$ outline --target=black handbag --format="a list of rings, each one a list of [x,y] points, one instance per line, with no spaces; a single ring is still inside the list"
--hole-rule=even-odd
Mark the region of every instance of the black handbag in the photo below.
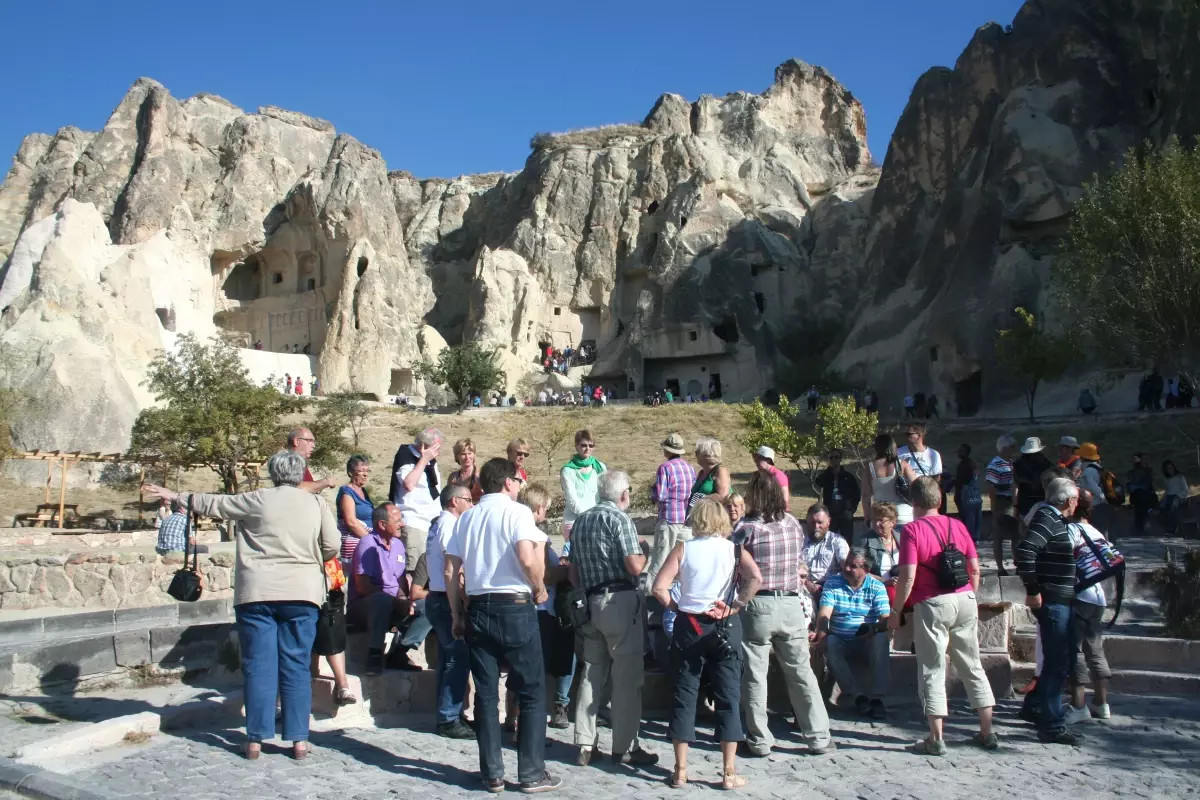
[[[557,588],[555,602],[555,614],[563,628],[571,630],[579,630],[590,621],[589,601],[585,590],[581,588],[572,588],[569,583],[563,583]]]
[[[728,616],[716,622],[711,638],[710,651],[715,657],[722,659],[732,658],[740,653],[740,649],[731,639],[730,627],[732,627]],[[731,607],[736,600],[738,582],[740,575],[740,558],[742,545],[735,545],[735,562],[726,604]]]
[[[175,573],[169,586],[167,592],[171,597],[181,602],[195,602],[201,598],[203,589],[201,577],[198,570],[198,545],[190,545],[193,518],[192,496],[189,495],[187,514],[184,536],[185,540],[184,561],[183,567]],[[192,548],[192,564],[188,565],[188,546]]]
[[[345,652],[347,644],[347,632],[345,610],[345,596],[341,589],[327,591],[325,600],[319,610],[316,626],[316,633],[312,652],[320,656],[330,656]]]

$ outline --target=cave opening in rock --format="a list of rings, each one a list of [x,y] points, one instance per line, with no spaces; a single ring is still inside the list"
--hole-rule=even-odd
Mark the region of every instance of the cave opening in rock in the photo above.
[[[938,346],[932,346],[929,350],[929,359],[931,363],[936,363],[939,357]]]
[[[362,278],[369,266],[369,259],[365,256],[361,256],[357,262],[357,273],[358,277]]]
[[[713,326],[713,331],[716,336],[727,343],[737,343],[739,340],[739,334],[736,320],[732,315],[728,315],[717,324]]]
[[[757,310],[761,313],[765,311],[765,298],[764,294],[760,292],[756,292],[754,295],[754,300]]]
[[[955,383],[955,403],[958,416],[963,417],[975,416],[981,408],[983,396],[982,389],[982,371],[976,370],[965,379]]]
[[[173,308],[168,308],[160,307],[155,309],[155,313],[164,329],[171,332],[176,332],[176,316]]]
[[[391,372],[391,378],[388,392],[390,395],[411,394],[413,390],[414,380],[413,371],[410,369],[393,369]]]
[[[659,204],[658,200],[653,200],[647,207],[646,212],[650,214],[654,214],[658,210]]]
[[[260,262],[255,258],[249,258],[239,263],[235,264],[226,277],[222,285],[222,290],[226,298],[233,301],[246,302],[257,300],[262,296]]]

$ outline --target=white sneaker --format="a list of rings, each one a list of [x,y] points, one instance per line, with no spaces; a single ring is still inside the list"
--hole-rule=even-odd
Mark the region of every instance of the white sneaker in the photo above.
[[[1108,703],[1098,705],[1094,704],[1090,705],[1090,713],[1093,718],[1104,720],[1107,720],[1111,718],[1111,713]]]
[[[1064,706],[1064,721],[1066,725],[1072,725],[1091,720],[1091,715],[1087,707],[1083,707],[1077,708],[1069,704]]]

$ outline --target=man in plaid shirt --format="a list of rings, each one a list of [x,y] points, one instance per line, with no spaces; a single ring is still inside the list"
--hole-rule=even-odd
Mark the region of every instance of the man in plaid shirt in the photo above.
[[[186,552],[188,546],[195,544],[195,537],[187,537],[187,518],[186,507],[177,499],[171,503],[172,513],[160,525],[155,550],[160,555],[165,555],[170,552]]]
[[[580,747],[576,764],[587,767],[597,750],[597,714],[606,686],[611,686],[612,759],[618,763],[646,766],[657,763],[658,757],[640,748],[637,737],[641,713],[644,676],[643,650],[645,627],[645,599],[635,583],[646,564],[632,519],[624,512],[630,501],[629,475],[620,471],[607,471],[597,478],[599,503],[576,517],[571,533],[572,548],[570,564],[572,583],[586,592],[590,620],[578,631],[582,648],[581,679],[575,716],[575,744]]]
[[[745,656],[742,701],[746,722],[746,749],[751,756],[762,757],[770,753],[774,740],[768,728],[767,703],[767,679],[770,654],[773,648],[785,680],[796,717],[811,754],[824,754],[837,749],[831,738],[829,721],[819,683],[810,662],[807,613],[805,608],[807,567],[802,556],[804,533],[800,523],[787,512],[781,487],[769,473],[754,472],[745,492],[746,512],[741,531],[745,535],[744,546],[760,569],[763,583],[743,614],[743,649]]]
[[[685,450],[683,439],[678,433],[670,433],[661,444],[665,459],[658,469],[655,483],[652,492],[652,498],[658,505],[658,519],[647,572],[646,592],[649,594],[655,578],[663,563],[677,543],[692,538],[687,525],[688,503],[696,475],[694,468],[682,457]]]

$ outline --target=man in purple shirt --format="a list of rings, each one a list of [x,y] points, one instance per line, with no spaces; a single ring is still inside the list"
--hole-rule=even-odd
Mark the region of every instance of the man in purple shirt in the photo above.
[[[662,565],[677,543],[691,538],[690,530],[687,526],[688,503],[691,490],[696,478],[695,469],[682,457],[685,450],[684,441],[678,433],[670,433],[661,444],[665,459],[658,469],[651,497],[658,505],[658,519],[646,573],[647,577],[647,593]]]
[[[366,625],[369,635],[366,675],[377,675],[382,671],[384,660],[383,649],[387,632],[394,627],[398,633],[388,658],[388,666],[399,669],[417,671],[422,669],[411,662],[407,653],[421,644],[431,627],[423,611],[426,580],[424,560],[420,561],[412,574],[405,573],[406,553],[400,534],[404,524],[402,511],[390,501],[374,507],[372,532],[359,540],[352,563],[347,622],[352,625]]]

